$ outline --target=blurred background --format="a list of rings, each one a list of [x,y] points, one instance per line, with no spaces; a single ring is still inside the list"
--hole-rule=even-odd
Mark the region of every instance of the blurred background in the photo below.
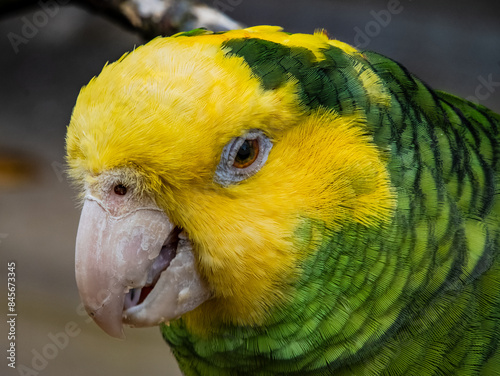
[[[99,72],[107,61],[113,61],[135,46],[144,43],[145,39],[109,18],[74,5],[69,1],[55,1],[58,11],[38,20],[39,28],[23,36],[23,25],[35,18],[49,0],[42,0],[32,7],[0,17],[0,248],[1,302],[0,375],[103,375],[181,375],[157,328],[127,330],[125,342],[110,338],[82,313],[74,276],[74,245],[79,216],[75,195],[64,171],[64,139],[71,112],[80,88]],[[432,87],[445,90],[485,105],[500,113],[500,3],[489,1],[353,1],[318,0],[298,1],[216,0],[205,2],[245,25],[266,24],[283,26],[289,32],[312,32],[318,28],[326,28],[330,36],[351,44],[380,52],[400,62]],[[7,262],[16,263],[16,369],[8,368],[7,309]]]

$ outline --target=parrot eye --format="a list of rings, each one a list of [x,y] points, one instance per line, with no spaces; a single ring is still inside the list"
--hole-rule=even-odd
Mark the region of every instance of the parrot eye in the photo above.
[[[238,151],[235,157],[234,161],[233,166],[237,168],[244,168],[249,166],[257,159],[259,152],[259,144],[257,139],[251,140],[245,139]]]
[[[114,186],[114,190],[115,194],[120,195],[125,195],[127,192],[127,187],[121,184],[119,184]]]
[[[260,130],[250,130],[247,134],[241,137],[234,137],[223,149],[219,164],[215,172],[214,180],[221,185],[225,186],[242,181],[258,172],[267,160],[268,155],[272,147],[272,143],[268,137]]]

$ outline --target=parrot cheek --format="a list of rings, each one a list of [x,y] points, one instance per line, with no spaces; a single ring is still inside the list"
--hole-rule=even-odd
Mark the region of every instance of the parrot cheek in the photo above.
[[[105,204],[91,196],[87,196],[83,207],[76,242],[76,280],[82,301],[88,313],[103,330],[111,336],[123,338],[123,322],[135,326],[148,326],[172,319],[187,311],[179,308],[192,309],[208,298],[207,289],[197,274],[189,239],[180,239],[179,234],[180,230],[173,225],[163,211],[153,205],[142,206],[135,203],[130,210],[119,216],[111,215]],[[203,286],[201,290],[196,288],[196,283]]]

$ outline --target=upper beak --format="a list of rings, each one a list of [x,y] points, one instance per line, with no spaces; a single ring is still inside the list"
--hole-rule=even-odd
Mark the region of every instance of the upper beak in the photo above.
[[[127,210],[121,210],[119,215],[113,215],[103,202],[89,195],[84,201],[76,242],[76,280],[81,298],[88,313],[103,330],[112,336],[123,338],[123,321],[133,326],[149,326],[173,319],[199,305],[209,297],[208,289],[198,274],[191,246],[185,246],[169,251],[170,256],[165,256],[165,246],[175,227],[163,211],[150,202],[143,206],[136,202]],[[131,303],[131,294],[141,294],[141,288],[149,284],[152,288],[151,292],[140,301],[136,299]],[[186,300],[186,284],[192,289]]]

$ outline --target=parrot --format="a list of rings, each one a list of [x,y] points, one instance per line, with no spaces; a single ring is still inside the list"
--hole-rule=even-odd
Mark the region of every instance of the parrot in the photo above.
[[[80,91],[67,128],[66,153],[67,168],[82,205],[75,246],[75,274],[79,294],[87,312],[104,331],[114,337],[124,338],[124,327],[158,327],[185,375],[388,375],[500,375],[500,116],[483,106],[430,87],[397,62],[378,53],[360,49],[330,37],[323,29],[310,34],[289,33],[277,26],[258,26],[221,32],[197,29],[151,40],[109,64]]]

